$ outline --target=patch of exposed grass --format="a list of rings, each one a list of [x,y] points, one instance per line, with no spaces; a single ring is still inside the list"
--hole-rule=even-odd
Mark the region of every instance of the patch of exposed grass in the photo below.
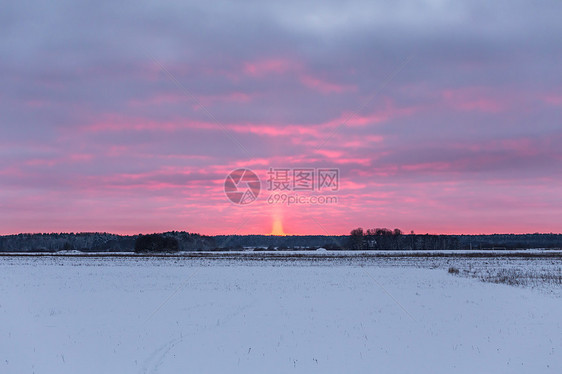
[[[551,285],[562,285],[562,268],[550,269],[549,271],[538,269],[500,269],[495,271],[489,270],[479,275],[479,279],[486,282],[496,283],[500,283],[517,286],[538,286],[546,284]]]
[[[472,268],[460,271],[457,267],[449,267],[448,273],[458,275],[458,274],[478,279],[485,282],[500,284],[505,284],[515,286],[531,287],[550,286],[562,286],[562,267],[556,268],[539,268],[535,269],[515,268],[506,268],[492,269],[488,268],[480,269],[474,269]]]

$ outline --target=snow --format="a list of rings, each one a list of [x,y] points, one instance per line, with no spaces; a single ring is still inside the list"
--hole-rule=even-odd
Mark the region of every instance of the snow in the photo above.
[[[474,279],[449,275],[446,270],[451,259],[433,259],[427,267],[422,260],[380,259],[375,261],[326,259],[252,261],[226,259],[148,258],[89,258],[73,256],[46,256],[42,257],[0,257],[0,373],[374,373],[560,373],[562,368],[561,297],[531,289],[484,283]]]

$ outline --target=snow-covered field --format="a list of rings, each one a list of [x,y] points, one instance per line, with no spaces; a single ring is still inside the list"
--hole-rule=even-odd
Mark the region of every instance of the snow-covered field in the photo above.
[[[338,259],[249,260],[174,258],[95,258],[46,256],[42,257],[0,257],[0,373],[326,373],[562,373],[562,298],[559,291],[484,283],[476,279],[447,274],[448,265],[474,269],[490,267],[560,267],[559,260],[418,258]]]

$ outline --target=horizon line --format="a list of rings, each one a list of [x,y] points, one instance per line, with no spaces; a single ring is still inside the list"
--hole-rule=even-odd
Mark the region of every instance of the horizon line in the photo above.
[[[290,234],[278,235],[270,234],[250,233],[242,234],[238,233],[226,234],[204,234],[200,232],[194,232],[183,230],[169,230],[167,231],[141,232],[137,233],[120,233],[104,231],[94,231],[44,232],[29,232],[7,233],[0,233],[0,237],[6,236],[29,235],[66,235],[89,234],[104,234],[120,236],[132,236],[156,234],[160,234],[174,232],[183,232],[205,236],[213,237],[220,236],[257,236],[280,237],[291,237],[314,236],[350,236],[350,233],[346,234]],[[402,235],[425,235],[468,236],[510,235],[562,235],[562,232],[505,232],[483,233],[431,233],[427,232],[423,233],[413,231],[415,232],[402,232]]]

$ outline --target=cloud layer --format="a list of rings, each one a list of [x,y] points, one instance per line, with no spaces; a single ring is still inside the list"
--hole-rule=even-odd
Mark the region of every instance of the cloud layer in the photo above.
[[[133,2],[113,4],[58,2],[10,3],[0,17],[0,232],[53,231],[104,231],[131,233],[177,229],[207,233],[267,233],[280,216],[287,233],[345,234],[355,226],[387,226],[422,232],[512,232],[559,231],[562,214],[561,140],[562,78],[560,72],[562,27],[558,21],[562,6],[558,1],[542,2],[540,8],[528,2],[449,1],[401,2],[262,2]],[[270,167],[339,167],[341,184],[336,205],[271,206],[266,201],[268,190],[252,205],[241,207],[230,204],[223,193],[223,180],[231,169],[249,167],[265,179]]]

